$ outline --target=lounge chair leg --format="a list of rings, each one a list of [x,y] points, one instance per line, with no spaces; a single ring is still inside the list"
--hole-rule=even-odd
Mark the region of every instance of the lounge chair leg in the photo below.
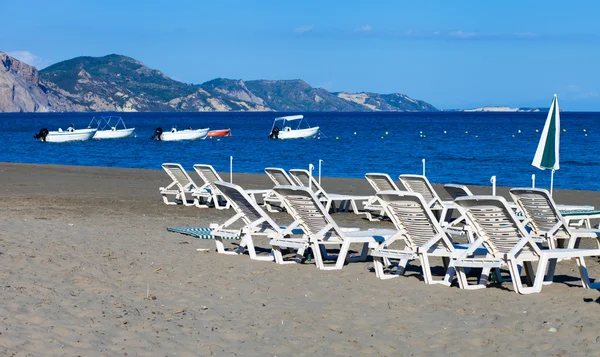
[[[375,272],[377,278],[384,280],[395,278],[396,278],[400,275],[394,274],[385,274],[384,269],[384,258],[380,257],[373,257],[374,267]]]
[[[312,243],[311,245],[314,256],[315,262],[315,266],[319,269],[323,269],[324,267],[323,259],[321,249],[322,247],[317,243]]]
[[[428,254],[424,253],[420,254],[419,258],[421,262],[422,272],[424,279],[426,284],[439,284],[449,286],[450,282],[446,280],[446,276],[441,280],[434,280],[432,275],[430,263]],[[441,258],[444,259],[444,257]]]
[[[444,285],[450,286],[456,274],[456,270],[452,263],[449,263],[448,266],[447,270],[446,268],[446,273],[443,280],[444,282],[443,286]]]
[[[165,194],[162,195],[163,200],[166,205],[175,205],[178,204],[174,201],[169,201],[167,195]]]
[[[217,252],[220,254],[231,255],[238,255],[238,253],[237,251],[225,250],[223,242],[221,238],[220,237],[216,237],[214,238],[217,249]]]
[[[576,257],[576,261],[579,269],[583,287],[589,289],[599,289],[600,287],[600,282],[591,283],[589,279],[588,271],[583,257]]]
[[[460,289],[469,289],[469,286],[467,278],[463,267],[455,267],[453,263],[452,262],[450,266],[455,268],[459,285]]]
[[[398,275],[402,275],[405,273],[408,262],[409,264],[409,259],[400,259],[397,265],[397,273]]]
[[[556,264],[557,264],[557,259],[549,259],[547,271],[545,276],[543,284],[548,285],[553,283],[554,276]]]
[[[250,234],[246,233],[245,236],[245,240],[247,245],[247,249],[251,259],[254,260],[268,261],[272,261],[274,260],[274,256],[273,255],[265,256],[257,256],[256,252],[252,237]]]
[[[283,256],[280,247],[276,246],[273,246],[272,249],[273,254],[275,263],[279,264],[283,264]]]
[[[342,269],[347,260],[349,248],[350,243],[346,241],[342,244],[338,257],[336,261],[335,268],[336,270]]]

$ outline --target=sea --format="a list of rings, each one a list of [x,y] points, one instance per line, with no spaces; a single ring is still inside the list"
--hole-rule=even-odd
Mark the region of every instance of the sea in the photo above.
[[[288,113],[284,115],[304,114],[308,125],[320,127],[320,135],[315,139],[273,140],[268,138],[275,117],[284,114],[271,112],[237,113],[0,113],[0,161],[7,162],[135,168],[161,170],[161,163],[170,162],[180,163],[191,172],[193,164],[212,164],[220,173],[232,170],[234,183],[236,173],[264,173],[264,167],[308,168],[312,163],[314,176],[331,177],[361,178],[368,172],[385,172],[395,179],[401,174],[425,174],[432,183],[451,183],[491,186],[491,177],[495,175],[497,186],[531,187],[534,174],[536,187],[549,188],[551,173],[547,170],[538,170],[531,163],[548,113],[485,113],[475,112],[388,113]],[[561,112],[560,169],[555,172],[554,189],[600,190],[600,112]],[[43,128],[51,130],[65,129],[72,124],[77,128],[86,128],[94,115],[119,115],[128,127],[135,127],[135,137],[127,139],[93,140],[83,142],[47,143],[34,140],[33,135]],[[164,130],[192,128],[231,129],[232,136],[195,141],[163,142],[149,139],[158,126]]]

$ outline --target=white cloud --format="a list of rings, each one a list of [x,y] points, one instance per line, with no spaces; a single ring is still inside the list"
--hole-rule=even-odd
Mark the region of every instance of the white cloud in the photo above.
[[[450,37],[465,38],[473,38],[481,35],[477,32],[466,32],[462,30],[458,30],[458,31],[449,32],[448,34]]]
[[[356,29],[355,31],[360,32],[368,32],[372,31],[373,27],[370,25],[365,25]]]
[[[301,34],[309,32],[313,30],[315,28],[311,25],[308,25],[304,26],[296,27],[294,31],[297,34]]]
[[[583,88],[577,85],[571,84],[565,87],[566,90],[569,95],[567,96],[578,99],[582,99],[597,98],[599,95],[598,91],[591,89],[593,90],[588,90],[587,88]]]
[[[5,52],[10,56],[15,58],[25,63],[40,69],[47,67],[51,63],[46,59],[42,58],[26,50],[19,50],[15,51],[11,51]]]

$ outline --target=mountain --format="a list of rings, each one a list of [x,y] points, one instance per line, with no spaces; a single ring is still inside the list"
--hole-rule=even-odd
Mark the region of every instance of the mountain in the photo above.
[[[39,82],[39,75],[37,69],[15,59],[0,52],[0,111],[19,112],[45,112],[50,110],[47,96],[42,89]]]
[[[484,106],[486,107],[481,107],[470,109],[464,109],[461,111],[468,112],[539,112],[543,110],[539,108],[531,108],[527,107],[519,108],[513,108],[506,106]]]
[[[174,80],[157,70],[151,69],[135,59],[115,54],[99,57],[78,57],[51,65],[38,73],[36,69],[0,52],[0,112],[11,111],[31,112],[36,111],[240,111],[431,111],[438,111],[435,107],[402,94],[350,93],[331,93],[322,88],[314,88],[302,80],[255,80],[247,81],[218,78],[196,86]]]
[[[364,108],[350,101],[345,100],[321,88],[313,88],[309,84],[302,80],[255,80],[246,82],[246,86],[254,93],[263,99],[268,106],[273,110],[282,112],[293,111],[364,111]]]
[[[413,99],[403,94],[396,93],[390,94],[381,94],[364,92],[362,93],[355,93],[340,92],[336,94],[338,97],[357,104],[374,111],[402,111],[411,112],[434,111],[438,110],[430,104],[423,101]]]

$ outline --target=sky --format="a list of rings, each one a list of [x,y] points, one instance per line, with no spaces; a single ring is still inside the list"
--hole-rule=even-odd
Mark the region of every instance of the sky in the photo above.
[[[313,86],[331,91],[401,93],[426,101],[441,109],[463,109],[494,105],[517,107],[549,107],[556,92],[563,110],[600,111],[600,10],[600,2],[592,0],[564,1],[547,0],[461,1],[436,0],[424,1],[383,0],[375,1],[300,0],[130,1],[30,0],[26,1],[0,0],[0,50],[39,68],[78,56],[101,56],[113,53],[129,56],[182,82],[200,83],[219,77],[238,79],[303,79]]]

